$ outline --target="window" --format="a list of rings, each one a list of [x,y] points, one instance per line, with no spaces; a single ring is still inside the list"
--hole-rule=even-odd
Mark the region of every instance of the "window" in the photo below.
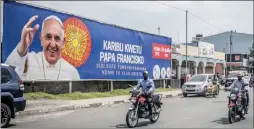
[[[206,81],[206,77],[208,76],[204,75],[195,75],[191,78],[190,82],[195,82]]]
[[[7,69],[3,68],[1,68],[1,84],[4,84],[9,82],[12,78],[11,74],[10,73]]]
[[[234,77],[237,78],[238,73],[229,73],[228,77],[230,78]]]

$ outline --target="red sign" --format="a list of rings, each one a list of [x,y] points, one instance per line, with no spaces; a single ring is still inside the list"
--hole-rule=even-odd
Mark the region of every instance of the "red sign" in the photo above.
[[[238,55],[236,56],[235,57],[235,61],[239,61],[240,60],[240,56]]]
[[[152,45],[152,58],[160,59],[169,60],[171,59],[171,46],[169,45],[154,43]]]

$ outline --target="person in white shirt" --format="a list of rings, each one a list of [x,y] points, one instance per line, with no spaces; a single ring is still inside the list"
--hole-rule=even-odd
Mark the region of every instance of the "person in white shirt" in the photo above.
[[[42,48],[42,52],[34,53],[36,52],[29,52],[29,47],[33,41],[34,36],[39,28],[39,24],[35,25],[33,29],[31,26],[32,24],[38,17],[37,15],[30,18],[30,19],[23,28],[20,41],[12,52],[8,57],[5,63],[11,65],[16,66],[15,70],[23,80],[79,80],[80,78],[79,74],[77,70],[74,66],[70,64],[61,57],[61,50],[65,42],[64,33],[64,27],[62,21],[58,17],[53,15],[49,16],[43,21],[40,36],[41,44]]]

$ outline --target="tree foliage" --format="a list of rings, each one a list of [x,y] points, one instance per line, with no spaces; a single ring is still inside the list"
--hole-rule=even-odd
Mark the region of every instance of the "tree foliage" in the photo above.
[[[252,44],[252,45],[249,49],[250,53],[249,54],[249,63],[253,68],[254,66],[254,40]]]

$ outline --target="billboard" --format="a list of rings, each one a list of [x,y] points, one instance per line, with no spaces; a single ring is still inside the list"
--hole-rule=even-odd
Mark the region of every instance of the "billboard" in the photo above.
[[[23,80],[29,80],[68,80],[91,79],[122,79],[126,80],[131,79],[138,79],[142,78],[142,72],[146,69],[149,73],[149,77],[153,79],[168,78],[170,77],[171,69],[171,43],[172,39],[168,37],[159,36],[119,27],[68,14],[15,2],[5,2],[4,6],[3,41],[2,58],[4,63],[10,64],[16,66],[16,70]],[[31,26],[32,30],[26,32],[27,39],[21,37],[22,30],[27,27],[29,19],[34,21]],[[50,15],[52,20],[44,23],[45,27],[42,33],[41,29],[42,23]],[[59,29],[60,24],[64,29],[64,33],[62,34],[62,28]],[[56,20],[58,17],[63,24]],[[29,36],[33,36],[30,43]],[[36,15],[39,17],[32,17]]]
[[[210,58],[214,58],[214,44],[212,44],[204,42],[199,41],[198,43],[199,55],[201,57]]]
[[[242,54],[231,54],[232,60],[231,58],[231,62],[243,62],[243,58]],[[230,62],[230,54],[226,54],[227,58],[227,62]]]
[[[180,54],[180,43],[172,43],[171,46],[172,44],[171,51],[171,52],[176,54]]]

